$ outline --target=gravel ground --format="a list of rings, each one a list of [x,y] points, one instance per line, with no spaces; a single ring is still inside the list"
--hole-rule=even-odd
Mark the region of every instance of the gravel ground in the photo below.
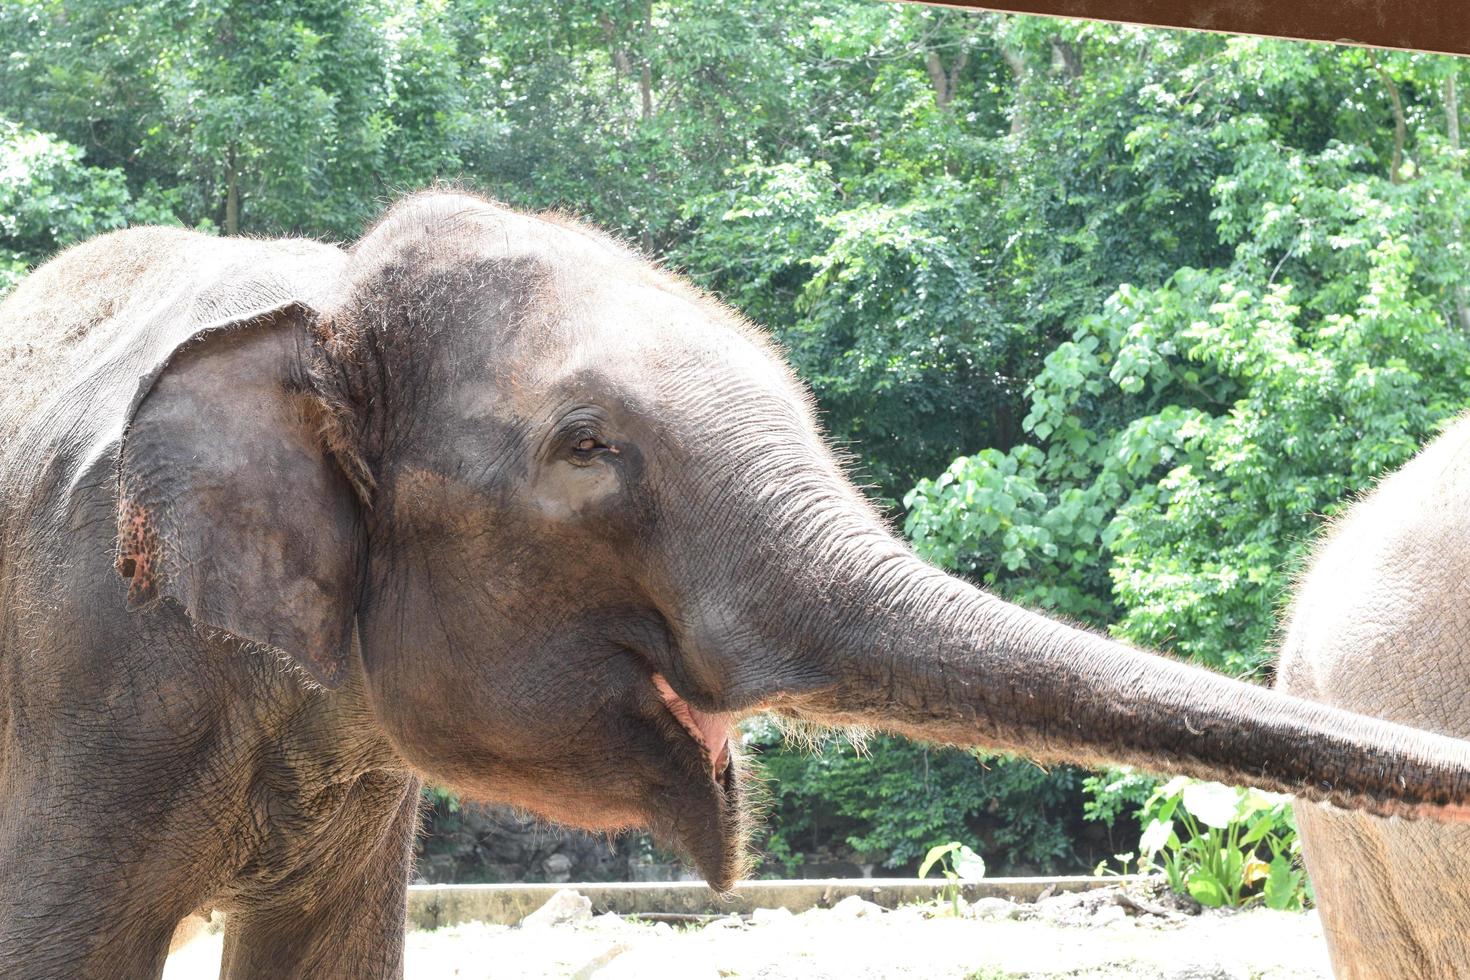
[[[778,910],[690,925],[640,922],[611,915],[592,916],[572,893],[564,893],[518,927],[470,924],[407,935],[407,980],[510,978],[596,978],[603,980],[755,978],[770,980],[854,980],[954,978],[958,980],[1059,977],[1118,980],[1329,980],[1331,975],[1316,915],[1257,910],[1186,915],[1165,908],[1158,898],[1139,896],[1144,905],[1162,914],[1145,912],[1111,889],[1079,895],[1061,895],[1027,906],[986,898],[953,918],[948,907],[916,906],[888,912],[857,898],[797,915]],[[215,980],[222,938],[207,932],[170,958],[163,980]]]

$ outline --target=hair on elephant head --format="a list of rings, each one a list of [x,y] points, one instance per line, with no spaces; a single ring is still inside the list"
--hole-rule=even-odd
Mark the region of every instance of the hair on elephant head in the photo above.
[[[119,458],[118,565],[134,604],[167,597],[199,623],[290,657],[327,689],[359,673],[373,722],[412,769],[475,798],[504,801],[589,829],[645,827],[691,854],[714,887],[727,888],[742,870],[744,825],[739,754],[731,745],[731,719],[764,708],[822,724],[874,726],[932,740],[1015,750],[1043,760],[1123,762],[1280,789],[1378,812],[1423,813],[1470,797],[1470,758],[1461,744],[1325,708],[1136,651],[1008,605],[915,559],[850,483],[820,434],[808,395],[759,329],[605,237],[567,220],[527,216],[470,195],[434,191],[402,200],[350,250],[338,279],[313,300],[296,299],[210,321],[192,332],[142,387]]]

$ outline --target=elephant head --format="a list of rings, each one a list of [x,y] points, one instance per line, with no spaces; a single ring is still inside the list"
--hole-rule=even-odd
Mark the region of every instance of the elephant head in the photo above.
[[[1017,751],[1042,761],[1111,762],[1259,786],[1382,813],[1458,815],[1470,792],[1470,757],[1461,743],[1326,708],[1145,653],[1010,605],[918,560],[851,484],[821,435],[809,396],[760,330],[607,238],[569,221],[527,216],[469,195],[434,191],[404,199],[349,252],[338,281],[316,298],[274,305],[199,331],[143,389],[120,454],[120,568],[137,603],[168,596],[202,624],[295,661],[323,687],[361,683],[372,724],[407,766],[475,798],[507,802],[593,830],[645,827],[691,854],[713,887],[726,888],[742,870],[741,761],[729,742],[733,718],[766,709],[819,724],[871,726],[933,741]]]

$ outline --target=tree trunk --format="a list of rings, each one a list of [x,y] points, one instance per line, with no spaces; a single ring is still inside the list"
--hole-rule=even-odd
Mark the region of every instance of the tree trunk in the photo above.
[[[651,49],[653,38],[652,15],[652,0],[645,0],[644,9],[641,67],[640,74],[640,89],[642,117],[645,121],[651,118],[653,114],[651,67]]]
[[[1394,148],[1390,168],[1391,183],[1398,184],[1402,183],[1401,167],[1406,136],[1406,126],[1404,110],[1398,87],[1386,70],[1374,59],[1375,70],[1384,84],[1390,97],[1395,126]]]
[[[968,51],[962,49],[946,71],[938,51],[930,50],[926,56],[926,69],[934,89],[936,106],[941,109],[947,109],[952,101],[956,90],[960,74],[968,63]]]
[[[1083,75],[1083,66],[1081,54],[1076,44],[1059,38],[1052,38],[1051,46],[1054,57],[1062,69],[1065,78],[1070,82],[1074,82]]]
[[[633,73],[631,62],[627,52],[619,42],[616,26],[609,14],[603,12],[598,15],[598,21],[608,45],[608,49],[618,75],[631,77]]]
[[[1455,72],[1453,67],[1444,84],[1444,98],[1448,139],[1453,153],[1453,169],[1457,175],[1462,171],[1461,151],[1462,147]],[[1470,291],[1463,282],[1457,282],[1452,290],[1456,309],[1458,325],[1463,332],[1470,333]],[[1461,249],[1462,265],[1464,253],[1464,230],[1458,207],[1452,202],[1452,226],[1456,245]]]
[[[238,179],[236,164],[236,154],[235,147],[231,145],[227,157],[227,163],[225,213],[225,231],[227,235],[233,236],[239,234],[239,212]]]
[[[1006,46],[1004,37],[998,39],[1002,57],[1010,70],[1015,87],[1015,92],[1012,102],[1012,112],[1010,126],[1010,132],[1013,136],[1018,135],[1025,129],[1025,114],[1024,107],[1027,97],[1028,78],[1024,61],[1019,53]]]
[[[936,106],[942,109],[948,105],[949,99],[948,80],[938,52],[931,50],[926,54],[926,69],[935,92]]]

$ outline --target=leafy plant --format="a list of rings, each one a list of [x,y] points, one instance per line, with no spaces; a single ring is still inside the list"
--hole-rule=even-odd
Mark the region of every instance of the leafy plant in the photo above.
[[[1289,796],[1178,777],[1156,788],[1141,811],[1145,824],[1139,843],[1139,870],[1162,868],[1172,889],[1210,907],[1239,906],[1257,898],[1269,908],[1300,910],[1306,900],[1306,880],[1299,866],[1300,849]]]
[[[1138,772],[1129,767],[1122,767],[1105,772],[1091,775],[1084,779],[1083,787],[1087,797],[1083,805],[1083,814],[1089,820],[1100,821],[1112,829],[1125,809],[1130,807],[1141,814],[1145,804],[1159,786],[1161,780],[1153,776]]]
[[[458,795],[449,789],[435,785],[426,785],[421,792],[427,806],[442,805],[450,814],[459,813],[462,803]]]
[[[944,890],[945,900],[950,903],[952,915],[956,917],[960,916],[960,883],[984,879],[986,869],[983,859],[965,844],[953,841],[932,847],[919,867],[918,878],[925,878],[937,862],[948,882]]]

